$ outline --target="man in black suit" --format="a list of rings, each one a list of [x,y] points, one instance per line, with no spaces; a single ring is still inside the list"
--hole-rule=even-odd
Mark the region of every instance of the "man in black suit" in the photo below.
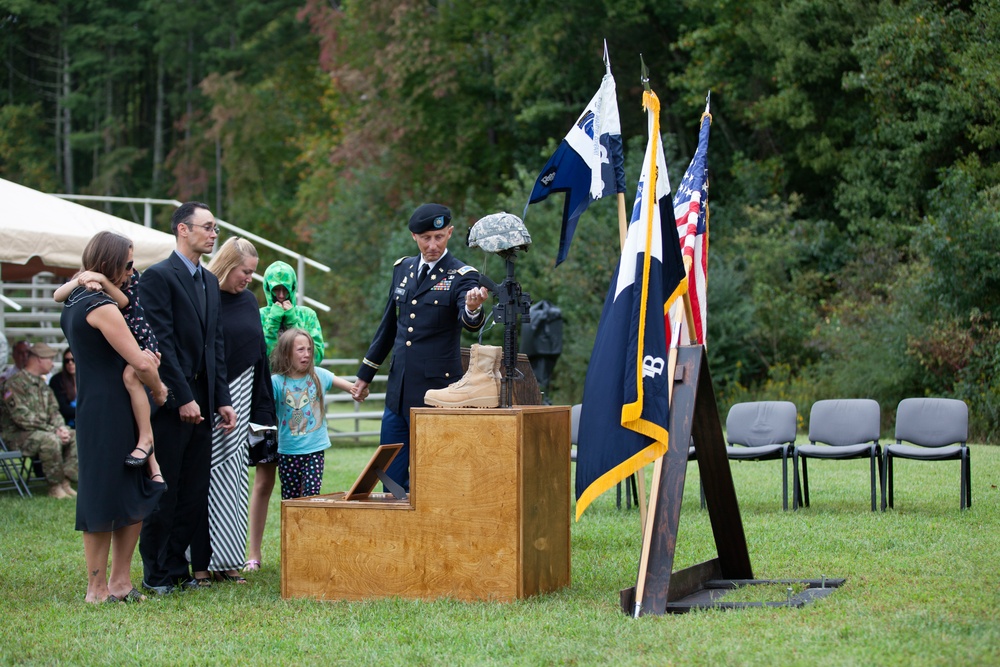
[[[379,328],[358,372],[352,394],[357,401],[367,397],[369,384],[391,349],[392,353],[380,439],[381,444],[403,443],[403,447],[385,473],[404,489],[409,490],[409,428],[411,407],[425,407],[424,396],[429,389],[441,389],[462,378],[461,345],[461,330],[478,331],[485,322],[481,304],[489,297],[486,288],[478,286],[478,271],[447,252],[447,244],[453,232],[450,209],[438,204],[424,204],[416,209],[407,225],[420,252],[417,256],[400,258],[395,264],[389,296]]]
[[[226,377],[222,323],[219,319],[220,293],[217,278],[200,266],[201,255],[212,252],[218,231],[213,214],[204,203],[187,202],[174,211],[171,224],[176,241],[175,251],[166,259],[146,269],[140,280],[141,303],[161,351],[160,377],[172,393],[167,403],[152,416],[156,455],[167,486],[157,510],[146,520],[141,530],[139,550],[143,560],[145,588],[153,592],[167,594],[177,585],[195,587],[185,554],[198,523],[207,521],[212,435],[212,415],[217,411],[221,418],[219,427],[231,431],[237,420],[232,406]]]

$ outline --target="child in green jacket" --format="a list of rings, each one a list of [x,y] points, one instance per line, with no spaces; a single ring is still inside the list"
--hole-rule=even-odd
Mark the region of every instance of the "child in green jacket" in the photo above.
[[[318,366],[324,357],[325,346],[323,334],[316,312],[311,308],[296,303],[297,295],[297,276],[293,267],[282,261],[276,261],[267,268],[264,275],[264,292],[267,304],[260,312],[268,356],[273,352],[281,333],[290,328],[298,328],[307,332],[313,340],[315,350],[314,363]]]

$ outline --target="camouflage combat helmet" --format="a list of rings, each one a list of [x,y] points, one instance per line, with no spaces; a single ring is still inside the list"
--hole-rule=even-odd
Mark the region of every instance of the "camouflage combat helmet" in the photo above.
[[[527,249],[531,242],[531,237],[522,220],[511,213],[501,212],[488,215],[476,222],[470,230],[468,240],[468,247],[478,247],[487,252],[505,254]]]

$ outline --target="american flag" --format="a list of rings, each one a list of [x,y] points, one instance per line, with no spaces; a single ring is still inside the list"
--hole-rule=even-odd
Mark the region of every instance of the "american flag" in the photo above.
[[[706,107],[701,119],[701,125],[697,149],[673,199],[674,215],[684,263],[688,276],[688,291],[696,340],[691,342],[687,327],[682,327],[681,343],[706,345],[708,248],[709,244],[708,186],[707,153],[711,123],[710,100],[706,100]],[[682,304],[678,303],[669,318],[674,321],[678,321]]]

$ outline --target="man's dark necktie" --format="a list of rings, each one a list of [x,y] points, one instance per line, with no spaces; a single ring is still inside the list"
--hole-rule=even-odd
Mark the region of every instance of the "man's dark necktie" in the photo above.
[[[195,286],[195,291],[200,310],[200,313],[204,319],[206,312],[206,293],[202,275],[203,268],[199,267],[195,272],[193,277]]]
[[[419,271],[417,284],[420,286],[426,278],[429,272],[429,264],[425,263],[421,267]]]

